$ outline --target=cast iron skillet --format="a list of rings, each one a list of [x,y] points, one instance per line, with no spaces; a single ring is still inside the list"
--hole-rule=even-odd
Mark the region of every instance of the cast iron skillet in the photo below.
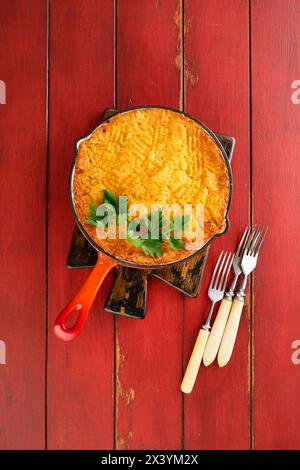
[[[143,269],[157,269],[172,266],[195,255],[195,251],[184,258],[168,263],[147,265],[139,264],[125,260],[119,259],[107,252],[92,239],[82,225],[76,212],[73,195],[73,180],[78,152],[80,143],[89,138],[95,130],[99,128],[119,114],[124,114],[139,109],[154,108],[165,109],[182,114],[193,120],[209,134],[218,146],[222,154],[227,167],[230,183],[229,199],[226,214],[226,223],[223,232],[216,234],[200,249],[197,252],[204,250],[213,239],[227,232],[229,227],[228,216],[232,193],[232,172],[224,149],[220,142],[214,133],[201,122],[185,113],[171,108],[156,106],[143,106],[135,108],[126,109],[103,121],[88,135],[78,140],[75,146],[75,157],[72,168],[70,179],[70,194],[71,204],[75,219],[80,230],[93,247],[98,251],[98,259],[96,264],[89,276],[79,291],[66,307],[62,311],[58,316],[54,325],[54,331],[57,337],[63,340],[68,341],[74,339],[82,330],[87,319],[88,314],[96,294],[108,272],[114,267],[118,265]],[[67,326],[67,321],[77,310],[77,318],[75,324],[71,327]]]

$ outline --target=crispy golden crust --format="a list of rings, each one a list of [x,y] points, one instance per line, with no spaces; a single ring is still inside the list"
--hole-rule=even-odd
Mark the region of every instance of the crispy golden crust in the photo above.
[[[104,249],[118,258],[141,264],[159,264],[171,262],[188,256],[191,252],[184,250],[172,250],[167,243],[164,247],[164,256],[157,258],[148,257],[139,249],[130,244],[127,240],[98,240],[95,228],[85,223],[90,203],[101,204],[103,197],[103,189],[109,189],[117,196],[126,194],[128,198],[128,205],[135,203],[142,203],[150,209],[151,204],[177,204],[181,205],[202,203],[204,207],[204,234],[205,242],[214,235],[223,231],[230,190],[230,182],[226,164],[221,152],[211,136],[194,121],[180,113],[169,110],[156,108],[146,108],[131,111],[115,116],[95,130],[89,138],[80,142],[75,169],[73,183],[73,192],[76,211],[83,226],[94,241]]]

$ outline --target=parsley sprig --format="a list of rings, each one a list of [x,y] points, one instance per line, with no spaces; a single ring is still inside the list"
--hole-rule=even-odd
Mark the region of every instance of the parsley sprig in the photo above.
[[[166,241],[173,250],[185,249],[184,243],[179,239],[175,237],[175,231],[179,226],[183,233],[186,223],[188,222],[189,216],[171,217],[169,223],[169,230],[165,231],[163,214],[161,209],[158,209],[146,218],[137,220],[135,224],[135,229],[139,231],[143,225],[145,236],[142,238],[138,237],[133,229],[127,228],[127,240],[134,246],[141,249],[147,256],[155,257],[159,257],[163,255],[163,245]],[[97,215],[97,204],[91,203],[89,207],[89,211],[86,219],[86,223],[97,227],[105,228],[107,225],[107,217],[102,215]],[[119,218],[119,206],[116,196],[110,191],[105,189],[103,196],[103,203],[115,213],[117,217],[117,225]],[[152,239],[151,236],[151,232],[158,234],[158,238]],[[129,223],[128,215],[127,213],[127,220]]]
[[[90,203],[89,210],[86,220],[86,224],[92,225],[96,227],[101,227],[105,228],[107,226],[107,222],[104,222],[104,219],[108,218],[108,222],[110,221],[112,214],[116,213],[117,217],[117,224],[118,222],[118,217],[119,211],[118,202],[114,194],[110,191],[105,189],[103,196],[103,203],[106,204],[108,215],[97,215],[97,205],[93,203]]]

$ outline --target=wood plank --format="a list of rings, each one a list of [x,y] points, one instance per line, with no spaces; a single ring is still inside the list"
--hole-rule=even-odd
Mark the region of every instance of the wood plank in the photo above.
[[[87,325],[78,339],[66,344],[54,337],[52,325],[59,312],[73,296],[88,274],[88,270],[70,271],[65,267],[74,225],[69,199],[68,178],[74,154],[74,142],[93,128],[100,120],[104,108],[113,106],[114,94],[114,27],[113,0],[87,0],[83,2],[79,0],[53,0],[50,6],[50,106],[49,159],[49,279],[48,283],[49,315],[48,407],[48,447],[52,449],[82,449],[93,448],[104,449],[113,447],[113,402],[114,338],[113,317],[102,310],[110,282],[109,278],[102,287],[90,314]]]
[[[185,318],[184,361],[186,365],[199,329],[208,311],[209,305],[207,290],[213,266],[221,249],[234,250],[239,237],[249,220],[249,118],[249,101],[248,10],[248,2],[243,0],[212,0],[208,2],[204,0],[185,0],[185,71],[186,111],[206,123],[211,129],[235,137],[237,142],[233,160],[234,191],[230,215],[230,232],[213,243],[200,296],[195,300],[185,299]],[[233,357],[229,365],[220,370],[215,363],[208,368],[201,366],[197,382],[192,394],[184,398],[185,447],[192,449],[243,449],[249,446],[249,359],[248,354],[249,300],[248,296]]]
[[[299,449],[300,443],[299,427],[300,417],[299,390],[300,382],[300,366],[292,363],[292,343],[299,338],[299,274],[300,256],[298,246],[298,235],[300,230],[299,213],[299,189],[300,105],[292,104],[292,83],[299,78],[300,56],[300,2],[279,0],[271,1],[262,0],[252,2],[251,11],[252,37],[252,79],[253,139],[252,143],[253,159],[253,219],[270,227],[254,278],[255,287],[254,346],[255,356],[254,387],[254,444],[256,449]]]
[[[176,449],[181,447],[182,431],[182,401],[180,391],[180,386],[182,363],[182,296],[156,279],[152,279],[148,291],[147,317],[141,321],[124,318],[117,319],[117,377],[116,444],[118,449]],[[118,92],[117,101],[119,109],[147,104],[166,105],[177,108],[181,105],[181,21],[180,0],[166,0],[162,2],[151,0],[142,3],[136,0],[119,0],[117,14],[117,50]]]
[[[0,449],[43,449],[45,445],[45,356],[46,350],[45,333],[46,329],[45,278],[45,221],[46,129],[45,113],[46,109],[46,69],[47,19],[46,2],[39,0],[29,2],[24,0],[14,1],[2,0],[0,4],[0,52],[1,62],[0,79],[6,84],[6,104],[0,104],[0,135],[1,171],[0,175],[1,229],[0,272],[1,294],[0,338],[6,344],[6,365],[1,365],[0,386]]]

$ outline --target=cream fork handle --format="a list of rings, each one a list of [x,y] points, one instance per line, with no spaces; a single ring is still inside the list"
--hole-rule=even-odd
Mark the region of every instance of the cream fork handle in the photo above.
[[[215,359],[218,353],[218,352],[227,321],[232,304],[232,301],[224,298],[221,303],[209,336],[207,342],[204,353],[203,358],[203,362],[205,366],[210,365]]]
[[[244,300],[240,300],[235,298],[233,302],[232,306],[222,339],[218,355],[218,363],[220,367],[225,366],[229,361],[231,357],[233,350],[236,338],[241,316],[242,311],[244,304]]]
[[[181,391],[185,393],[189,393],[192,391],[198,372],[202,359],[205,347],[209,334],[209,330],[201,328],[200,330],[195,344],[182,382],[181,387]]]

